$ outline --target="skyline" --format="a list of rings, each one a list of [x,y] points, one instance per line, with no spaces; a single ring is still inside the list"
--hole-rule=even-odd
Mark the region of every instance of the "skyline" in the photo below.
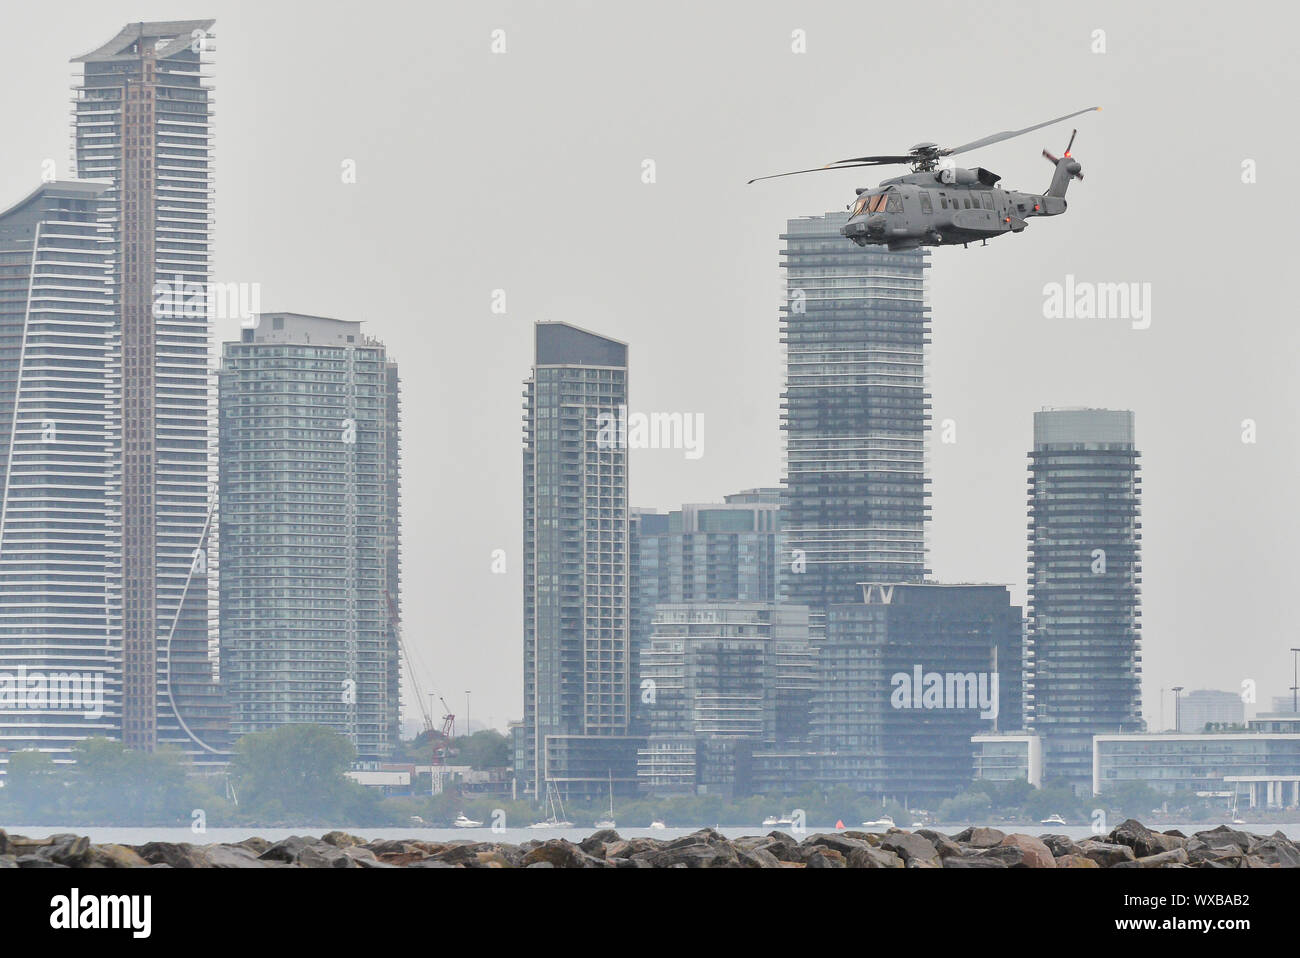
[[[932,98],[943,87],[924,79],[909,102],[850,131],[841,121],[854,101],[827,83],[849,52],[820,15],[761,13],[728,43],[728,56],[753,43],[776,67],[814,70],[785,62],[792,16],[808,28],[817,81],[779,76],[815,96],[817,141],[790,142],[783,121],[747,121],[701,171],[683,151],[655,149],[671,101],[698,142],[705,112],[649,89],[660,130],[640,138],[612,122],[617,149],[598,145],[600,163],[578,175],[565,173],[555,150],[530,150],[521,167],[494,166],[485,180],[473,179],[463,156],[500,153],[506,132],[489,125],[467,149],[443,153],[457,184],[430,182],[431,197],[411,197],[411,179],[359,156],[357,196],[334,195],[339,161],[359,150],[334,147],[339,134],[308,138],[330,162],[308,167],[300,183],[244,156],[278,156],[312,121],[242,116],[230,105],[251,94],[290,100],[293,84],[239,75],[251,56],[247,23],[268,23],[313,49],[340,47],[339,35],[289,14],[232,15],[230,4],[211,4],[219,32],[217,281],[262,281],[266,305],[362,319],[408,370],[428,361],[439,374],[408,383],[406,534],[409,582],[403,625],[431,670],[423,679],[454,702],[473,689],[475,718],[519,719],[518,631],[517,394],[535,319],[569,321],[631,344],[633,409],[698,409],[710,423],[708,452],[698,464],[671,452],[632,451],[630,505],[667,509],[777,482],[779,476],[776,236],[785,218],[832,210],[850,188],[873,180],[845,175],[784,190],[732,187],[777,161],[966,134],[1056,113],[1057,99],[1103,102],[1107,109],[1081,129],[1076,147],[1089,177],[1071,191],[1072,214],[985,250],[936,250],[931,265],[933,427],[955,417],[959,442],[928,444],[932,489],[928,563],[937,580],[1002,582],[1024,603],[1023,484],[1033,409],[1073,403],[1135,410],[1144,458],[1144,714],[1157,721],[1160,686],[1222,687],[1228,672],[1259,681],[1259,702],[1283,692],[1286,652],[1285,583],[1298,572],[1287,547],[1297,528],[1292,514],[1271,515],[1295,470],[1295,388],[1286,377],[1296,333],[1275,321],[1268,278],[1285,275],[1280,228],[1261,219],[1264,187],[1240,184],[1237,167],[1243,156],[1290,156],[1291,131],[1249,127],[1250,103],[1224,117],[1218,142],[1191,144],[1176,163],[1132,164],[1139,146],[1188,144],[1196,127],[1182,106],[1158,116],[1124,103],[1103,75],[1087,75],[1064,93],[1028,94],[955,109]],[[54,37],[14,29],[0,48],[39,102],[65,95],[60,69],[137,14],[105,5]],[[1042,287],[1071,275],[1090,281],[1152,281],[1156,311],[1150,330],[1042,318]],[[1107,209],[1131,210],[1169,236],[1192,235],[1206,190],[1230,192],[1257,238],[1205,250],[1180,242],[1178,262],[1155,261],[1117,233]],[[66,106],[29,128],[22,101],[7,103],[5,121],[38,137],[0,157],[1,205],[31,193],[43,157],[66,155]],[[368,256],[355,237],[402,236],[391,207],[403,194],[424,222],[452,221],[449,236],[469,228],[465,253],[439,242],[415,259],[398,249],[389,263],[370,260],[375,283],[349,283]],[[485,81],[490,104],[520,81],[487,75],[489,16],[451,12],[463,29],[449,51],[458,68]],[[979,154],[1015,186],[1041,187],[1049,173],[1032,138]],[[516,54],[534,71],[555,57],[552,27],[522,14],[505,22]],[[429,347],[431,316],[449,348],[498,357],[475,370],[476,411],[449,402],[468,383]],[[441,611],[459,602],[491,611],[478,642],[462,651],[437,630]],[[1087,66],[1086,35],[1095,19],[1157,29],[1137,12],[1124,21],[1111,13],[1062,14],[1053,41],[1075,30],[1070,67]],[[646,282],[668,236],[687,245],[685,285]],[[706,389],[712,359],[731,344],[750,371],[740,388]],[[531,215],[555,235],[510,230],[508,197],[535,180]],[[1262,353],[1206,322],[1217,314],[1276,336]],[[471,496],[487,506],[478,531],[430,505]],[[598,256],[611,220],[632,212],[639,226],[613,256]],[[648,153],[660,154],[659,183],[639,184],[637,164]],[[1100,61],[1138,70],[1111,25],[1112,49]],[[1050,55],[1064,65],[1061,42],[1025,52],[1025,72]],[[1183,291],[1178,277],[1222,273],[1229,281]],[[999,358],[1024,372],[1025,382],[985,374]],[[613,83],[620,95],[636,88],[637,58]],[[506,317],[490,313],[490,293],[501,287],[510,295]],[[582,296],[569,285],[574,260],[589,262]],[[493,578],[490,553],[506,548],[510,574]],[[1158,189],[1189,203],[1154,205],[1152,176],[1165,177]],[[1240,443],[1240,421],[1259,421],[1259,444]],[[1192,64],[1173,62],[1159,82],[1176,85]],[[646,46],[673,41],[662,24],[649,24]],[[1162,27],[1197,50],[1187,24]],[[354,136],[367,136],[360,111],[348,116]],[[602,202],[572,203],[588,184]],[[1223,141],[1266,145],[1229,154]],[[579,60],[615,66],[599,49]],[[1262,61],[1263,81],[1288,65]],[[383,105],[375,122],[400,131]],[[336,91],[353,105],[369,90]],[[1236,68],[1210,58],[1222,81]],[[1077,357],[1089,370],[1067,369],[1061,356]],[[711,12],[690,15],[707,35]],[[234,329],[217,327],[214,342],[233,340]],[[453,460],[434,458],[447,448],[468,450]],[[388,290],[418,275],[409,294]],[[983,27],[957,21],[976,40]],[[444,103],[435,117],[462,116]],[[698,55],[700,40],[676,38]],[[648,205],[634,190],[657,189]],[[700,283],[702,269],[722,280]],[[1230,637],[1234,660],[1220,653]]]

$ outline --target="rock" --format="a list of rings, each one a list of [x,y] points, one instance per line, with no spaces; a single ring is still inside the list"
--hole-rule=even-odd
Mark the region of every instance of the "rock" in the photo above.
[[[941,858],[962,854],[962,848],[954,840],[939,832],[929,829],[918,829],[915,834],[928,840],[936,847]]]
[[[856,849],[872,847],[862,839],[851,838],[841,834],[833,833],[817,833],[807,838],[802,842],[802,846],[819,846],[835,850],[842,856],[846,856]]]
[[[956,844],[982,848],[994,847],[1000,845],[1005,837],[1005,833],[997,829],[984,827],[970,827],[951,837]]]
[[[760,847],[738,852],[738,859],[741,866],[746,867],[772,868],[781,867],[782,863],[778,858],[765,848]]]
[[[1064,856],[1079,854],[1079,849],[1077,844],[1067,836],[1055,834],[1040,835],[1040,840],[1051,852],[1058,859]]]
[[[1008,868],[1007,864],[998,857],[981,853],[972,855],[951,856],[943,860],[943,868]]]
[[[67,868],[70,866],[63,864],[54,862],[47,858],[34,853],[30,853],[17,856],[16,863],[18,868]]]
[[[807,868],[846,868],[845,856],[838,850],[823,846],[819,846],[805,858],[805,864]]]
[[[1135,820],[1128,819],[1111,831],[1109,838],[1110,843],[1126,845],[1133,849],[1135,857],[1139,859],[1182,847],[1186,844],[1187,838],[1165,835],[1154,832]]]
[[[1047,868],[1054,868],[1056,864],[1054,855],[1045,843],[1039,839],[1032,836],[1020,834],[1013,834],[1005,836],[1000,847],[1017,849],[1020,853],[1020,862],[1012,862],[1012,867]]]
[[[528,868],[554,868],[555,866],[548,861],[536,861],[524,866]]]
[[[126,846],[110,843],[92,847],[89,854],[88,867],[122,868],[148,867],[149,863],[133,849]]]
[[[337,847],[343,847],[360,846],[365,845],[365,840],[357,836],[339,830],[335,830],[327,833],[321,837],[321,841]]]
[[[218,844],[204,847],[201,852],[201,864],[194,867],[231,868],[252,868],[283,867],[282,863],[261,859],[253,850],[237,845],[225,845]]]
[[[919,835],[901,831],[889,833],[881,843],[880,848],[897,854],[909,867],[914,860],[934,865],[941,865],[937,848],[929,840]]]
[[[738,853],[725,841],[720,842],[683,845],[672,843],[657,851],[636,853],[632,859],[644,861],[657,868],[668,867],[708,868],[739,867],[740,863]]]
[[[958,864],[957,868],[1009,868],[1024,863],[1024,851],[1013,845],[997,845],[990,849],[967,849],[960,855],[954,855],[953,859],[944,858],[944,868],[958,861],[970,863],[968,864]]]
[[[51,844],[37,849],[36,853],[52,862],[69,867],[79,867],[89,863],[91,845],[88,837],[71,835],[55,835]]]
[[[8,856],[9,854],[8,835],[4,829],[0,828],[0,857]]]
[[[846,860],[848,868],[904,868],[905,864],[902,858],[894,852],[876,848],[868,844],[863,847],[855,849],[849,853]]]
[[[605,861],[589,855],[578,846],[564,839],[554,839],[546,841],[526,854],[521,861],[525,867],[541,861],[549,862],[552,866],[562,868],[609,867]]]
[[[444,861],[433,858],[423,858],[412,862],[405,867],[412,868],[456,868],[460,866]],[[555,867],[547,863],[539,863],[528,867]]]
[[[1186,865],[1188,861],[1188,853],[1184,848],[1180,847],[1148,856],[1139,857],[1135,860],[1120,862],[1111,867],[1120,868],[1150,868],[1169,867],[1175,865]]]
[[[1100,868],[1101,866],[1095,861],[1081,854],[1070,853],[1065,855],[1059,856],[1055,859],[1057,868]]]
[[[17,863],[16,856],[5,854],[0,854],[0,869],[15,869],[19,867]]]
[[[270,841],[261,837],[255,836],[243,840],[234,844],[248,849],[259,855],[268,850],[273,845]]]
[[[135,847],[136,853],[148,864],[165,864],[174,868],[190,868],[203,867],[202,857],[191,844],[185,843],[151,842]]]
[[[1097,862],[1100,867],[1111,867],[1122,862],[1133,861],[1136,857],[1132,848],[1127,845],[1088,840],[1079,843],[1079,853]]]
[[[605,845],[623,841],[615,829],[602,829],[585,838],[578,846],[585,852],[599,858],[604,858],[608,857],[605,851]]]
[[[1196,832],[1193,837],[1201,840],[1211,847],[1221,847],[1227,844],[1233,844],[1244,852],[1248,850],[1253,840],[1251,836],[1246,833],[1233,829],[1226,825],[1222,825],[1213,829]]]
[[[1256,841],[1248,849],[1247,853],[1249,857],[1261,860],[1267,864],[1290,868],[1300,867],[1300,850],[1284,836],[1279,838],[1275,836]]]
[[[1189,841],[1187,849],[1190,864],[1202,867],[1215,868],[1240,868],[1244,853],[1240,848],[1234,844],[1229,843],[1219,847],[1210,847],[1199,839],[1194,838]]]
[[[352,860],[337,847],[309,837],[292,836],[272,845],[258,856],[262,860],[283,862],[311,868],[324,867],[353,867]]]

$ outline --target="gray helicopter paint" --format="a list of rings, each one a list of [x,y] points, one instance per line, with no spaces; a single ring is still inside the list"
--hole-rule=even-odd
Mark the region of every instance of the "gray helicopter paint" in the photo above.
[[[890,250],[905,250],[925,246],[962,245],[1024,230],[1030,217],[1060,215],[1067,210],[1065,195],[1071,178],[1082,179],[1081,165],[1069,155],[1075,136],[1060,159],[1044,149],[1043,154],[1056,168],[1048,188],[1040,194],[1006,190],[996,186],[1001,177],[983,168],[966,169],[941,164],[941,159],[1029,132],[1100,108],[1094,107],[1018,130],[1001,132],[954,148],[942,149],[932,142],[919,142],[907,154],[860,157],[829,164],[821,170],[908,163],[914,172],[882,181],[875,189],[859,189],[857,200],[849,206],[850,216],[840,232],[859,246],[887,245]],[[818,170],[799,170],[795,174]]]
[[[1074,159],[1061,158],[1048,190],[1041,194],[1004,190],[993,185],[1001,178],[982,169],[957,169],[916,173],[883,181],[875,190],[864,190],[858,198],[895,194],[901,201],[901,209],[890,213],[887,199],[885,211],[853,214],[841,229],[841,233],[859,245],[887,245],[892,251],[927,246],[957,245],[1022,231],[1031,217],[1060,215],[1066,211],[1065,193],[1070,177],[1081,170]],[[955,182],[945,182],[940,178],[951,173]]]

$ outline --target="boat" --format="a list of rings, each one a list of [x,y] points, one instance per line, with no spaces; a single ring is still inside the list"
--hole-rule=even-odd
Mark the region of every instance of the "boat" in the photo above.
[[[1063,826],[1069,824],[1058,814],[1053,814],[1050,817],[1040,820],[1040,824],[1045,825],[1061,825]]]
[[[606,818],[598,820],[594,823],[594,827],[598,829],[612,829],[616,828],[616,823],[614,815],[612,784],[612,769],[609,772],[609,813]]]
[[[780,823],[780,819],[776,816],[768,816],[763,820],[762,825],[768,827],[776,826]]]
[[[573,828],[573,823],[565,819],[563,804],[558,792],[553,783],[547,781],[547,808],[549,812],[548,818],[530,825],[529,827],[535,829],[550,829]]]
[[[882,815],[879,819],[863,822],[861,827],[865,829],[885,831],[896,827],[894,820],[888,815]]]
[[[665,829],[666,827],[665,823],[659,819],[655,819],[650,823],[649,828],[658,830],[661,829]]]
[[[462,813],[453,822],[454,827],[463,828],[478,828],[483,827],[483,822],[470,819]]]
[[[766,827],[786,827],[793,826],[794,822],[793,817],[783,816],[769,816],[761,823]]]

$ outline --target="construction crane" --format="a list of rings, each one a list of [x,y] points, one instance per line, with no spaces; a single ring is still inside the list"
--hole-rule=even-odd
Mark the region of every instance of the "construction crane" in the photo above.
[[[390,623],[398,640],[401,654],[406,665],[407,673],[416,692],[416,701],[421,713],[424,733],[430,733],[434,732],[432,716],[428,707],[425,703],[425,697],[417,674],[413,666],[409,652],[403,636],[396,604],[389,592],[385,589],[384,596],[386,601]]]
[[[455,717],[442,696],[438,695],[445,713],[442,717],[441,730],[435,728],[432,713],[425,699],[425,695],[402,632],[396,603],[386,589],[384,593],[390,622],[398,640],[400,649],[411,683],[414,688],[423,726],[423,734],[428,738],[432,752],[431,765],[447,765],[455,727]],[[434,792],[440,791],[440,777],[435,772]]]

